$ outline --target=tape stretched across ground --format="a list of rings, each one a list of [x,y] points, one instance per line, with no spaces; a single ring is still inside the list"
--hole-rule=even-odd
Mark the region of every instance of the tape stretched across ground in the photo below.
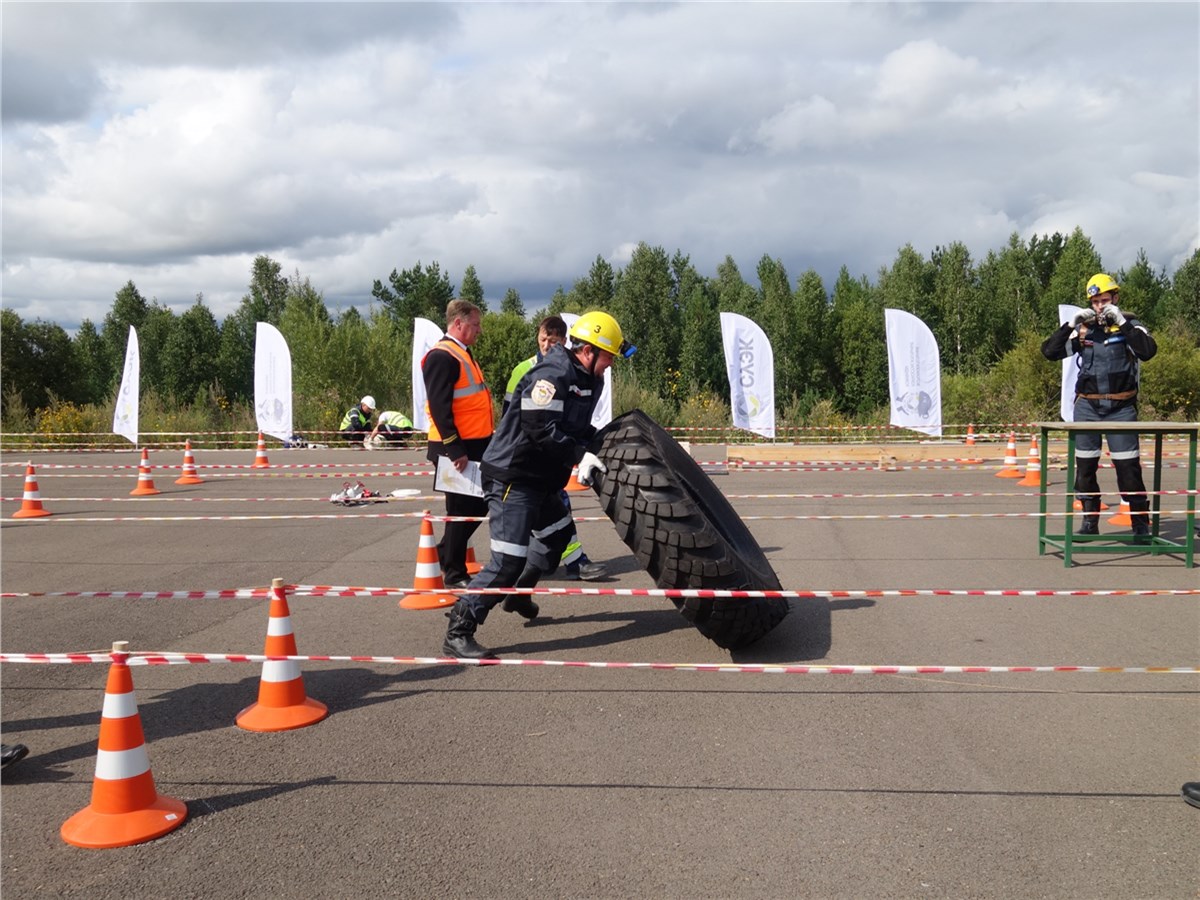
[[[603,508],[621,538],[660,588],[696,588],[730,590],[781,590],[780,582],[757,542],[724,495],[678,442],[640,410],[634,410],[615,419],[598,434],[592,447],[608,468],[593,487]],[[724,649],[737,649],[757,641],[782,621],[790,609],[786,598],[689,598],[672,600],[679,610],[702,634]]]

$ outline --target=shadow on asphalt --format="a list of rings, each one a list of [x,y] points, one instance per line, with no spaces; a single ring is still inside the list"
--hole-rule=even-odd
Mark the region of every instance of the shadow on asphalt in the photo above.
[[[873,607],[876,601],[863,598],[829,600],[824,598],[791,598],[789,615],[775,628],[760,640],[731,654],[734,662],[749,664],[777,664],[827,658],[832,643],[832,613]]]
[[[654,636],[690,626],[672,607],[660,610],[607,611],[581,615],[543,616],[526,626],[525,632],[536,634],[545,627],[547,640],[532,640],[506,646],[490,646],[497,653],[517,653],[535,655],[558,650],[581,650],[622,643],[626,641]],[[557,624],[577,625],[581,623],[618,624],[589,634],[550,639],[555,632],[547,627]]]
[[[189,816],[197,818],[304,789],[337,783],[337,776],[327,775],[296,782],[266,784],[250,789],[222,795],[187,801]]]
[[[138,698],[138,712],[147,745],[165,738],[235,727],[236,715],[257,700],[261,673],[257,672],[234,683],[199,683],[161,692],[148,699]],[[456,666],[429,666],[390,673],[381,673],[362,668],[335,668],[313,669],[303,672],[306,695],[328,705],[331,714],[419,695],[429,688],[427,683],[462,674],[467,670]],[[52,782],[75,778],[75,772],[57,767],[96,757],[100,720],[100,709],[94,713],[6,721],[5,730],[31,732],[70,727],[95,726],[94,736],[86,741],[29,756],[18,770],[22,782]]]
[[[875,605],[874,599],[856,599],[792,598],[788,616],[766,636],[750,646],[731,652],[732,661],[743,663],[778,663],[822,659],[827,656],[832,643],[831,622],[833,612],[869,608]],[[546,631],[547,640],[532,640],[490,648],[499,653],[537,655],[552,651],[592,649],[692,627],[677,611],[669,608],[652,611],[617,611],[555,617],[542,616],[525,628],[528,634],[558,623],[581,623],[616,624],[587,635],[550,639],[552,632]]]

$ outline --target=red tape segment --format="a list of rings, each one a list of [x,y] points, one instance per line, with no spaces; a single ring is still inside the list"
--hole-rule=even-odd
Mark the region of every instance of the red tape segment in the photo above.
[[[766,591],[698,589],[571,588],[488,588],[487,593],[524,595],[658,597],[675,599],[822,598],[947,597],[1183,597],[1200,595],[1200,589],[1114,589],[1110,590],[990,589],[898,589]],[[222,590],[121,592],[115,591],[19,592],[0,592],[0,598],[175,599],[250,599],[270,596],[267,587]],[[409,587],[377,587],[292,584],[283,586],[288,593],[297,596],[326,597],[364,597],[433,593],[468,594],[470,589],[428,589]]]
[[[358,662],[419,665],[508,666],[708,672],[736,674],[853,675],[995,674],[1113,674],[1200,674],[1200,667],[1131,666],[1035,665],[1000,666],[925,665],[789,665],[706,663],[575,661],[540,659],[514,659],[476,660],[441,657],[424,657],[333,655],[276,656],[240,654],[189,653],[130,654],[126,660],[128,665],[176,665],[214,663],[309,662]],[[111,662],[113,653],[97,653],[30,654],[0,653],[0,663],[77,664]]]

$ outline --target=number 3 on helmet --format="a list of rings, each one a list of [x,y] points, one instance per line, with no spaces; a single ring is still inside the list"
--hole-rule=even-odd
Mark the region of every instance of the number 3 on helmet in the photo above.
[[[604,351],[627,358],[636,351],[636,347],[625,341],[620,326],[613,317],[601,311],[592,311],[581,315],[569,329],[569,335],[572,340],[586,343]]]

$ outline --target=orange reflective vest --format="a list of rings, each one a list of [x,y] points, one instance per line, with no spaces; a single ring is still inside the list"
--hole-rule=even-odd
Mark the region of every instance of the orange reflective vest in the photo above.
[[[473,357],[453,339],[443,338],[432,348],[445,350],[459,361],[459,375],[453,390],[452,410],[458,438],[464,439],[488,438],[494,431],[494,425],[492,401],[482,371]],[[428,440],[433,441],[444,440],[429,410],[429,403],[426,399],[425,410],[429,425]]]

